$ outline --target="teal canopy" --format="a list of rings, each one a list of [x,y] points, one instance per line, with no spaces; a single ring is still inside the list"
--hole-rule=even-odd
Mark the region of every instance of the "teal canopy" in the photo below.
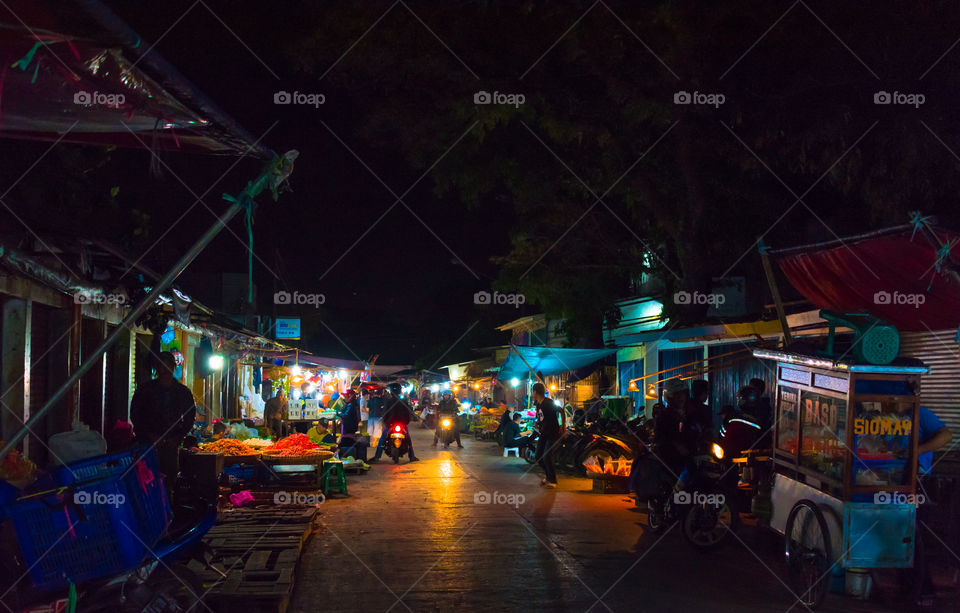
[[[530,377],[535,378],[535,373],[540,372],[544,377],[578,369],[596,362],[616,353],[617,349],[594,349],[512,346],[506,359],[499,369],[498,379],[502,381],[514,378],[523,379]]]

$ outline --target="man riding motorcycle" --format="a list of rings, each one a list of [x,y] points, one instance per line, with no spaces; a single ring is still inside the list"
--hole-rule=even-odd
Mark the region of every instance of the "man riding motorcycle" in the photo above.
[[[443,397],[439,405],[437,423],[435,431],[435,435],[432,446],[436,447],[439,439],[443,436],[443,428],[442,423],[445,418],[451,419],[453,423],[452,429],[458,448],[463,448],[460,438],[460,430],[457,417],[460,407],[449,390],[443,392]]]
[[[751,449],[764,449],[770,446],[770,431],[764,428],[764,419],[755,415],[762,407],[760,403],[760,391],[752,386],[743,386],[738,392],[738,411],[722,425],[721,432],[720,445],[730,457],[740,456],[743,451]]]
[[[388,393],[385,399],[385,407],[383,417],[383,432],[379,439],[374,458],[369,462],[374,463],[379,461],[383,454],[386,446],[390,441],[390,433],[394,432],[397,425],[401,426],[401,431],[407,438],[410,462],[420,461],[415,454],[408,427],[412,411],[393,388],[388,388]]]
[[[638,502],[645,501],[658,494],[663,482],[668,480],[672,483],[683,470],[687,459],[693,452],[694,442],[690,440],[690,430],[683,432],[684,416],[683,412],[689,398],[689,393],[685,384],[678,379],[671,379],[665,383],[661,402],[653,407],[653,448],[650,453],[644,454],[633,463],[630,479],[630,489],[636,493]]]

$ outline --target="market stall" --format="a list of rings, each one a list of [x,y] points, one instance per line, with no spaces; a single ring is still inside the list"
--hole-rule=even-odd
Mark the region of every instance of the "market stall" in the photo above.
[[[907,567],[913,566],[917,497],[916,487],[920,377],[928,370],[920,361],[901,358],[883,366],[809,355],[757,349],[753,355],[776,362],[776,424],[773,454],[772,527],[787,537],[788,581],[807,607],[815,607],[825,598],[833,569]]]

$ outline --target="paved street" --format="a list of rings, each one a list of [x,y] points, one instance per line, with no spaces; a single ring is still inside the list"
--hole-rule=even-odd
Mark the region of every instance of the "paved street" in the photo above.
[[[380,463],[366,475],[349,478],[350,498],[330,500],[321,508],[323,527],[304,554],[291,611],[542,611],[773,611],[798,610],[782,582],[775,552],[779,541],[762,544],[749,529],[739,536],[745,540],[708,554],[695,553],[676,528],[659,538],[644,531],[643,514],[632,511],[627,496],[591,494],[591,480],[561,477],[559,490],[541,490],[538,476],[523,459],[502,459],[495,443],[464,440],[465,449],[431,449],[430,433],[416,426],[414,437],[421,463]],[[884,611],[876,606],[831,594],[823,611]],[[473,497],[482,492],[525,497],[521,504],[476,504]]]

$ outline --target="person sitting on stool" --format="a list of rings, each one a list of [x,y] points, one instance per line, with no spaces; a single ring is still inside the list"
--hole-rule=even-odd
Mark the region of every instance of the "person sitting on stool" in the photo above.
[[[520,423],[522,416],[520,412],[516,412],[513,416],[512,420],[504,426],[503,435],[504,449],[516,448],[518,449],[526,444],[529,438],[529,434],[522,435],[520,427]]]

